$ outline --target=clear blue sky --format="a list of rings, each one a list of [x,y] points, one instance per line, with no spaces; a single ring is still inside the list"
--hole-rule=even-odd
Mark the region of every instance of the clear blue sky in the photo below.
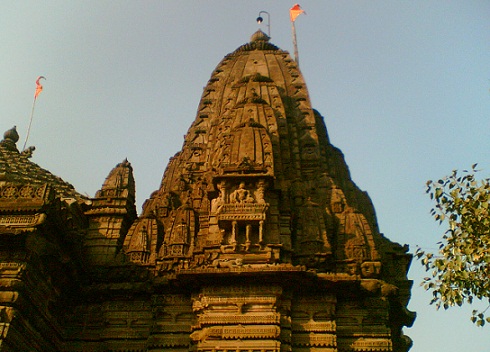
[[[137,186],[138,207],[158,186],[169,158],[181,148],[184,135],[194,118],[202,90],[214,68],[225,55],[246,42],[259,26],[254,20],[262,9],[271,13],[271,42],[292,53],[291,33],[287,10],[295,2],[250,0],[194,1],[1,1],[0,8],[0,133],[17,124],[22,146],[28,125],[36,76],[45,75],[44,90],[37,103],[29,144],[37,147],[32,160],[75,186],[79,192],[93,196],[113,166],[127,157],[134,167]],[[381,231],[392,240],[427,249],[433,248],[445,229],[436,226],[429,214],[431,204],[425,194],[425,182],[478,162],[484,177],[490,176],[490,1],[381,0],[365,1],[300,1],[307,14],[296,19],[301,66],[313,105],[325,117],[331,141],[343,151],[355,182],[373,198]],[[469,320],[470,308],[436,312],[428,303],[431,297],[418,286],[424,273],[415,260],[410,273],[414,286],[410,309],[419,313],[414,328],[404,330],[414,341],[413,352],[490,351],[490,328],[475,328]]]

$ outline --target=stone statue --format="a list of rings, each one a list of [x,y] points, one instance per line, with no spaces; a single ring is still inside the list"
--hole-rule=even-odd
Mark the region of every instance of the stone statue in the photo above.
[[[261,204],[265,204],[265,196],[266,182],[263,180],[259,180],[257,183],[257,188],[255,194],[255,196],[257,203]]]
[[[245,183],[241,182],[238,187],[235,191],[231,193],[230,198],[230,203],[253,203],[254,201],[253,197],[251,196],[251,192],[247,189],[245,187]]]
[[[224,201],[222,196],[221,193],[220,193],[217,198],[214,198],[211,202],[211,214],[218,214],[223,206],[224,205]]]

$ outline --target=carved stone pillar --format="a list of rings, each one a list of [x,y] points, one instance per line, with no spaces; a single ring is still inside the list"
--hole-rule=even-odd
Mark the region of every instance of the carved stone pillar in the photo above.
[[[245,249],[247,252],[250,248],[251,243],[250,238],[250,234],[252,225],[248,224],[246,226],[246,234]]]
[[[232,224],[232,232],[230,242],[231,245],[236,247],[237,243],[237,221],[233,221]]]

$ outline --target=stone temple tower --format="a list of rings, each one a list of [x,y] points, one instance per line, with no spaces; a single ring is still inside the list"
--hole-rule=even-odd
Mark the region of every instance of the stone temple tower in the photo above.
[[[370,197],[353,183],[341,152],[330,144],[323,117],[312,108],[303,76],[289,54],[270,43],[267,35],[259,31],[245,44],[223,58],[211,75],[198,106],[196,118],[186,134],[182,150],[171,159],[159,187],[144,204],[141,216],[137,216],[134,204],[135,184],[130,163],[125,160],[113,169],[93,200],[80,195],[69,185],[27,160],[30,156],[17,152],[15,131],[7,132],[0,146],[0,194],[0,280],[3,284],[0,299],[2,334],[0,351],[40,350],[45,351],[140,351],[261,352],[408,351],[412,341],[402,333],[402,327],[411,325],[415,315],[406,309],[412,284],[406,277],[411,258],[407,247],[389,241],[379,231]]]

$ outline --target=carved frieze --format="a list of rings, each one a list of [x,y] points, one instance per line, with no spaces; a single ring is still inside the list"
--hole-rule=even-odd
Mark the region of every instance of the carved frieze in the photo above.
[[[204,328],[198,332],[192,333],[191,337],[194,341],[198,341],[212,339],[225,339],[223,340],[232,339],[274,339],[278,337],[281,329],[277,326],[251,325],[237,325],[235,326],[230,326],[216,327]]]
[[[199,318],[198,326],[208,325],[218,325],[222,324],[229,325],[235,325],[242,324],[247,325],[252,324],[270,324],[274,325],[280,323],[280,315],[279,313],[253,314],[254,313],[247,314],[224,316],[219,313],[210,313],[204,315]]]
[[[282,294],[283,290],[280,286],[255,286],[246,285],[242,286],[213,286],[211,287],[207,286],[202,289],[202,294],[207,295],[229,296],[231,297],[248,295],[273,296],[277,296]]]
[[[26,184],[13,182],[5,182],[0,187],[0,210],[8,211],[9,209],[14,211],[23,210],[38,209],[54,197],[54,193],[46,183],[40,184],[36,184],[30,183]]]
[[[297,334],[293,334],[292,341],[292,346],[300,346],[323,347],[336,347],[336,336],[333,334],[318,334],[314,333],[304,334],[299,333]]]
[[[42,224],[46,218],[46,214],[42,213],[31,215],[0,215],[0,227],[4,226],[5,227],[23,227],[36,226]]]
[[[366,351],[373,352],[385,352],[392,351],[392,343],[390,339],[386,338],[366,338],[362,337],[358,338],[345,339],[339,340],[338,344],[339,346],[339,350],[343,350],[357,352],[362,352]]]
[[[20,185],[12,183],[7,183],[6,185],[0,186],[0,200],[5,199],[14,199],[14,198],[19,200],[24,199],[44,199],[45,194],[47,189],[47,184],[41,185]]]

